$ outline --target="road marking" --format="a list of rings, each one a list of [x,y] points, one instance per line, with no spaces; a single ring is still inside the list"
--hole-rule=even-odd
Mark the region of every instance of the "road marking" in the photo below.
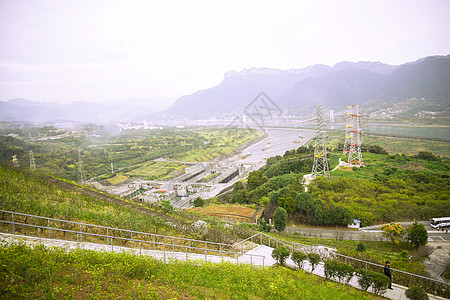
[[[433,242],[437,239],[438,240],[440,239],[444,242],[450,242],[446,240],[441,236],[429,236],[429,240],[432,242]]]

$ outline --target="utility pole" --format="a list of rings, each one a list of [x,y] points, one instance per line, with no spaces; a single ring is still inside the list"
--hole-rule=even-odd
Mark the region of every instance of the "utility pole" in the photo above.
[[[361,147],[362,142],[361,135],[361,125],[360,116],[358,110],[358,105],[351,105],[351,120],[350,141],[350,145],[348,153],[349,154],[348,159],[348,166],[353,167],[360,167],[364,165],[362,156]]]
[[[33,154],[33,152],[34,151],[30,150],[30,169],[32,170],[36,170],[36,166]]]
[[[314,138],[314,159],[311,178],[314,179],[318,176],[322,176],[329,177],[330,173],[329,170],[329,166],[327,156],[326,141],[327,137],[324,128],[325,127],[323,115],[323,106],[319,105],[316,108],[316,115],[317,113],[316,119],[317,121],[316,134]]]

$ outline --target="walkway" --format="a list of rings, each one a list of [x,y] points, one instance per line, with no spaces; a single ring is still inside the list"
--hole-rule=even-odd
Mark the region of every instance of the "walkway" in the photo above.
[[[138,254],[148,255],[163,261],[178,260],[198,260],[218,263],[227,261],[233,263],[243,263],[263,266],[273,266],[276,262],[271,256],[273,248],[263,245],[259,245],[238,258],[231,258],[231,257],[177,252],[131,249],[126,247],[105,245],[101,244],[77,242],[34,237],[9,234],[5,233],[0,233],[0,238],[9,242],[21,240],[28,244],[41,243],[49,247],[53,246],[64,247],[68,249],[75,249],[80,248],[100,251],[125,252],[132,252]],[[408,300],[405,294],[407,288],[393,283],[393,290],[387,290],[383,296],[389,299]],[[313,273],[318,276],[324,277],[324,265],[322,261],[315,269]],[[311,272],[311,266],[309,262],[305,260],[303,269],[307,272]],[[356,276],[354,276],[349,283],[352,286],[359,288]],[[296,268],[295,263],[289,258],[286,262],[287,265]],[[429,299],[446,299],[441,297],[429,294]],[[257,259],[258,257],[248,255],[248,254],[262,256]]]

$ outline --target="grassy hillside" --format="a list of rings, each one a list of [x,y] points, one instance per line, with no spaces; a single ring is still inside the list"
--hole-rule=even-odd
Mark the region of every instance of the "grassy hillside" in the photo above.
[[[223,222],[211,222],[208,232],[199,234],[191,225],[203,216],[182,211],[167,213],[156,207],[151,207],[98,192],[72,182],[62,180],[37,172],[9,167],[0,165],[0,200],[0,209],[72,221],[76,221],[144,232],[176,236],[181,236],[218,242],[233,243],[244,237],[250,236],[251,232],[243,226],[238,226],[225,227]]]
[[[195,262],[175,262],[166,264],[153,258],[125,253],[109,253],[78,249],[67,252],[60,248],[47,249],[39,245],[32,247],[21,244],[6,245],[2,244],[0,248],[0,273],[0,298],[9,299],[15,298],[62,299],[334,299],[383,299],[348,286],[335,283],[301,271],[293,271],[282,267],[264,268],[224,263],[218,264]]]

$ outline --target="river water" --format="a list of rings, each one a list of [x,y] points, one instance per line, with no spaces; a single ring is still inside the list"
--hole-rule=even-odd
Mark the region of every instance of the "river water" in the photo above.
[[[450,127],[446,127],[444,126],[440,127],[438,126],[434,127],[428,126],[420,126],[389,124],[380,124],[373,123],[369,124],[362,124],[362,133],[377,133],[393,135],[397,135],[417,137],[441,138],[450,140]],[[335,123],[330,126],[328,123],[328,128],[335,129],[345,129],[345,124],[341,123]],[[316,124],[312,123],[304,124],[300,127],[314,128]]]

